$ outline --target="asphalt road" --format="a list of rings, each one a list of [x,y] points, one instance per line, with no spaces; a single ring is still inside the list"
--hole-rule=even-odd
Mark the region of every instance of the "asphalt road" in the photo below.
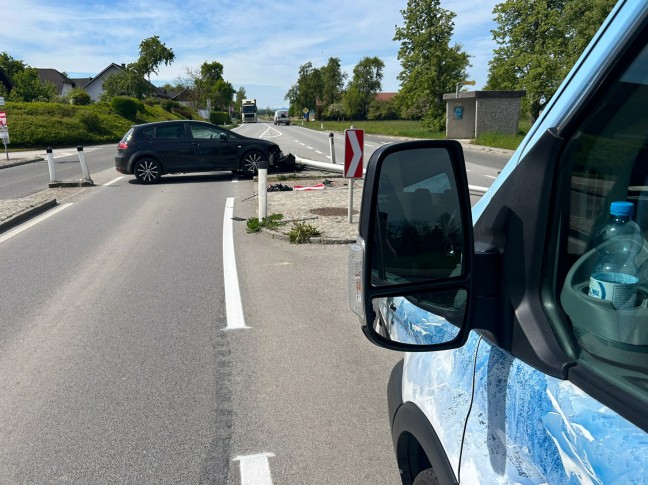
[[[375,348],[362,338],[356,318],[346,308],[346,247],[297,247],[245,232],[245,222],[236,222],[232,230],[246,328],[227,330],[224,265],[232,256],[223,254],[224,211],[228,197],[238,201],[254,190],[252,180],[238,181],[229,174],[166,177],[160,185],[140,186],[127,177],[115,181],[113,169],[92,174],[97,185],[66,201],[60,211],[12,236],[11,230],[0,242],[0,364],[0,476],[6,483],[200,483],[251,484],[249,470],[259,471],[255,460],[263,458],[271,483],[299,484],[354,483],[358,477],[370,483],[397,483],[398,475],[392,458],[385,399],[386,378],[400,355]],[[234,201],[234,213],[243,219],[254,209]]]

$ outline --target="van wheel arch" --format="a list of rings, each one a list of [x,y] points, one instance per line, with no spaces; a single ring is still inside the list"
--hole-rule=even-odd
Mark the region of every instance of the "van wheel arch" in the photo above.
[[[436,433],[427,418],[419,408],[412,403],[405,403],[398,408],[392,424],[392,433],[398,466],[401,471],[401,479],[404,485],[413,484],[415,479],[424,471],[431,469],[439,484],[459,484],[445,451]]]

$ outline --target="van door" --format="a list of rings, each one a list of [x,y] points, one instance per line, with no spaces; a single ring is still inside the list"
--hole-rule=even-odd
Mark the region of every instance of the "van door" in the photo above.
[[[475,365],[474,397],[466,429],[460,469],[462,483],[648,483],[648,300],[648,240],[636,252],[634,264],[641,269],[635,308],[615,308],[612,303],[588,296],[587,288],[596,253],[593,247],[594,236],[605,219],[612,201],[631,201],[635,207],[635,219],[648,237],[648,48],[646,44],[648,29],[644,29],[629,48],[623,50],[617,63],[595,94],[578,106],[570,122],[556,132],[559,148],[556,157],[522,159],[500,190],[509,196],[507,208],[495,203],[491,210],[508,211],[510,220],[503,226],[507,241],[520,241],[520,246],[510,247],[512,261],[517,251],[529,264],[516,264],[516,271],[525,275],[505,281],[514,318],[526,320],[526,329],[538,328],[537,335],[514,336],[510,353],[494,346],[485,338],[480,342]],[[575,361],[562,369],[565,379],[526,363],[531,359],[516,341],[533,338],[538,343],[548,323],[551,330],[546,339],[557,339],[561,349]],[[532,174],[543,170],[550,178],[536,182],[547,188],[534,199],[521,202],[522,194],[515,196],[515,183],[527,199],[535,196],[522,188]],[[533,221],[524,214],[534,206],[537,212],[547,208],[535,227],[547,226],[547,237],[533,242]],[[517,238],[516,230],[527,235]],[[522,278],[526,278],[523,288],[519,289]]]

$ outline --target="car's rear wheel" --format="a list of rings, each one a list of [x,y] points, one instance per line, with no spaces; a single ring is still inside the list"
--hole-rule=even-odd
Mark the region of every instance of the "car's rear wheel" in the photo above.
[[[139,181],[144,184],[148,184],[157,183],[160,179],[162,172],[162,168],[159,162],[152,158],[142,158],[136,162],[134,169],[134,174]]]
[[[259,163],[267,158],[265,156],[262,152],[255,150],[246,153],[242,160],[242,170],[244,174],[250,177],[254,177],[258,171]]]

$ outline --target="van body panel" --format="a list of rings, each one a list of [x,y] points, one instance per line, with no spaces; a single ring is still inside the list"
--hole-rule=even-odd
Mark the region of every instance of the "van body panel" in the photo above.
[[[460,483],[589,484],[619,483],[648,484],[648,434],[643,430],[569,381],[549,374],[532,366],[473,331],[463,347],[453,350],[405,354],[402,370],[402,401],[414,405],[423,412],[439,440]],[[472,210],[475,229],[485,234],[491,229],[486,224],[508,208],[505,197],[517,192],[526,194],[525,187],[517,185],[530,167],[526,164],[549,129],[559,138],[602,85],[629,42],[648,22],[648,1],[620,1],[613,10],[497,179]],[[538,319],[537,326],[549,328],[538,294],[534,294],[532,303],[520,301],[508,310],[519,320]],[[393,325],[417,323],[417,319],[425,319],[425,312],[406,302],[394,315]],[[533,179],[533,170],[545,170],[548,175],[540,183],[552,176],[558,158],[549,157],[534,166],[526,176]],[[529,231],[529,221],[520,218],[520,231]],[[520,202],[510,200],[514,210],[519,209]],[[530,288],[523,288],[518,294],[528,296]],[[529,250],[528,246],[514,247],[512,251]],[[506,190],[495,197],[506,184]],[[475,238],[476,245],[484,243]]]

